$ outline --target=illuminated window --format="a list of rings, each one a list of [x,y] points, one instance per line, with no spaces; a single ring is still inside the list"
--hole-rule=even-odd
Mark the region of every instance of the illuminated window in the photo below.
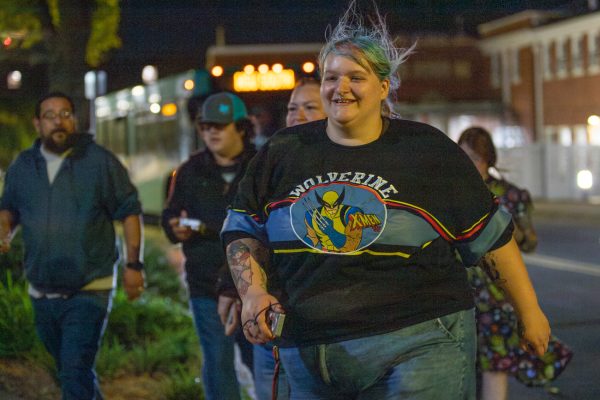
[[[575,126],[574,127],[574,138],[573,143],[576,145],[587,145],[588,141],[587,127],[584,125],[577,125]]]
[[[520,83],[520,58],[519,49],[512,49],[509,54],[510,58],[511,81],[514,85]]]
[[[564,146],[571,146],[573,141],[572,136],[572,132],[569,126],[561,126],[559,130],[559,144],[560,144]]]
[[[571,61],[572,59],[571,68],[572,66],[571,72],[573,76],[579,76],[583,75],[583,56],[585,52],[585,40],[582,34],[579,36],[571,38]]]
[[[551,47],[549,43],[544,43],[542,46],[541,53],[544,72],[544,79],[547,80],[551,80],[553,76],[552,66],[551,59],[552,61],[551,52]]]
[[[555,46],[556,52],[556,75],[558,79],[567,77],[567,62],[568,42],[564,40],[557,41]]]
[[[593,74],[600,72],[600,31],[597,31],[588,33],[588,46],[589,56],[588,58],[589,62],[588,69],[588,73]]]

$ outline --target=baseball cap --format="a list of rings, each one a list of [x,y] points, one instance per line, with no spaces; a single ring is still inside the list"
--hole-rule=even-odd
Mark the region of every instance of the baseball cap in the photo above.
[[[203,103],[200,122],[207,123],[227,124],[238,121],[248,116],[246,107],[243,101],[237,96],[231,93],[226,92],[222,92],[209,96]]]

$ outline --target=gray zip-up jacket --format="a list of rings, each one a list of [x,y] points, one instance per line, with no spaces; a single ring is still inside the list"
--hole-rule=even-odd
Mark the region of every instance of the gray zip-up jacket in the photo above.
[[[8,169],[0,208],[12,212],[16,223],[22,225],[25,248],[25,268],[27,279],[37,289],[44,292],[71,294],[95,279],[111,275],[118,257],[113,220],[124,220],[129,215],[141,214],[141,207],[136,190],[129,179],[127,171],[113,154],[95,143],[90,134],[76,134],[73,150],[64,160],[52,184],[49,183],[45,160],[40,151],[41,144],[38,138],[32,147],[22,152]]]

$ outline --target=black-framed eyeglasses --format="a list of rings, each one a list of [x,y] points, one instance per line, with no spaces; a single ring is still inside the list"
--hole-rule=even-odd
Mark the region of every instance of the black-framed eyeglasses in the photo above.
[[[49,121],[54,120],[58,117],[62,120],[64,120],[69,119],[73,117],[73,113],[69,110],[62,110],[57,113],[53,111],[48,111],[43,114],[42,113],[42,118]]]

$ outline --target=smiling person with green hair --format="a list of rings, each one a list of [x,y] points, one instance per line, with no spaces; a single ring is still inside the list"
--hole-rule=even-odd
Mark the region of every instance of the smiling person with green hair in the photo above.
[[[500,210],[468,157],[443,133],[428,125],[396,118],[393,97],[399,86],[398,68],[410,51],[397,48],[377,10],[368,27],[352,1],[320,53],[321,97],[327,119],[287,128],[274,135],[252,160],[240,185],[222,232],[231,271],[243,304],[241,319],[246,337],[253,343],[277,343],[293,400],[324,399],[471,399],[475,397],[475,325],[473,297],[465,268],[486,254],[498,270],[525,326],[523,339],[540,355],[545,351],[550,333],[549,324],[538,303],[512,234],[511,216]],[[280,336],[276,338],[268,325],[274,312],[287,315]]]

